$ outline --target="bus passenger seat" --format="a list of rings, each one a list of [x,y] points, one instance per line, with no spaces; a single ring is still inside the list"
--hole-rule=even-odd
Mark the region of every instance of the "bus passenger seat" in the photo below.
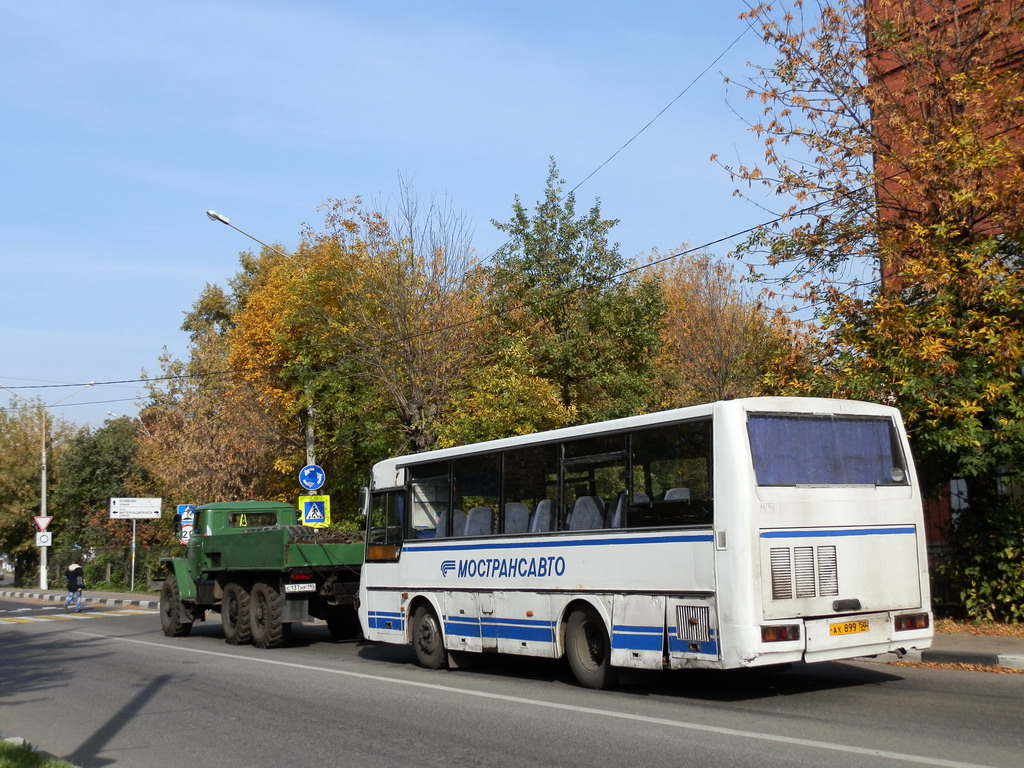
[[[465,535],[466,521],[466,513],[459,509],[454,510],[451,522],[451,536],[460,537]]]
[[[607,508],[607,515],[605,521],[605,527],[612,528],[619,528],[623,527],[624,513],[627,497],[626,492],[622,492],[618,496]]]
[[[504,533],[526,533],[529,527],[529,520],[530,512],[529,508],[525,503],[519,502],[506,502],[504,510]]]
[[[581,496],[575,501],[569,523],[569,530],[584,530],[604,527],[604,503],[599,497],[591,496]]]
[[[492,533],[493,523],[493,509],[489,507],[474,507],[469,510],[466,522],[465,531],[465,536],[470,536],[487,535]]]
[[[670,488],[665,492],[664,501],[678,500],[676,501],[683,500],[689,501],[691,497],[690,488],[679,487],[677,488]]]
[[[554,514],[555,502],[551,499],[542,499],[537,505],[530,522],[530,526],[529,530],[533,532],[550,531],[554,530]]]

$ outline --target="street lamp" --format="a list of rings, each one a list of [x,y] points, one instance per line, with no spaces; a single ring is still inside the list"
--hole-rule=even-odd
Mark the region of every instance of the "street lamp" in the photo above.
[[[306,449],[306,465],[316,464],[314,433],[314,423],[315,411],[312,401],[312,397],[307,384],[307,415],[305,435]],[[283,257],[288,258],[288,256],[277,248],[267,244],[250,234],[232,224],[227,217],[213,210],[207,210],[206,215],[212,221],[221,223],[231,228],[268,249],[273,251]]]
[[[41,470],[40,517],[47,517],[47,450],[46,443],[47,431],[46,410],[59,404],[90,387],[94,386],[96,382],[90,382],[60,399],[50,404],[34,403],[11,389],[0,385],[1,388],[30,405],[38,405],[41,418]],[[47,558],[48,547],[42,546],[40,554],[40,564],[39,589],[44,590],[48,589]]]
[[[287,255],[275,247],[265,243],[252,235],[231,224],[229,219],[225,216],[213,210],[208,210],[206,213],[207,217],[212,221],[221,223],[233,229],[248,238],[258,243],[264,247],[277,253],[287,258]]]

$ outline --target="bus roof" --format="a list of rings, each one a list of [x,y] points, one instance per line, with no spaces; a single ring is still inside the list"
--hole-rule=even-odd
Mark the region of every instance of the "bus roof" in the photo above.
[[[398,470],[414,465],[446,460],[463,456],[501,451],[533,445],[539,445],[592,435],[611,433],[711,416],[718,410],[766,411],[770,412],[879,414],[895,412],[895,408],[862,401],[803,397],[755,397],[721,401],[563,428],[400,456],[378,462],[373,468],[373,488],[392,487],[397,481]]]

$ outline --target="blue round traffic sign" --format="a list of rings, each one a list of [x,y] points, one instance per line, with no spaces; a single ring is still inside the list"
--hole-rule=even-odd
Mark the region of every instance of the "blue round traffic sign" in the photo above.
[[[313,491],[320,489],[323,485],[325,481],[325,473],[322,468],[314,464],[305,465],[300,471],[298,477],[300,485],[306,490]]]

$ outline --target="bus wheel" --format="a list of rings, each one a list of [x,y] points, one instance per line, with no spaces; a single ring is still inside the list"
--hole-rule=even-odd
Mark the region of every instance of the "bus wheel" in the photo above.
[[[414,611],[412,626],[412,640],[417,659],[420,665],[429,669],[438,669],[446,666],[447,660],[439,621],[431,608],[421,605]]]
[[[578,609],[571,613],[568,620],[565,639],[566,654],[572,673],[579,683],[585,687],[596,689],[603,689],[613,686],[616,680],[616,673],[610,662],[610,645],[607,632],[601,619],[592,609]]]
[[[237,583],[230,583],[225,586],[221,604],[221,610],[222,626],[226,642],[233,645],[246,644],[251,641],[250,610],[250,595],[248,590],[243,586]]]

